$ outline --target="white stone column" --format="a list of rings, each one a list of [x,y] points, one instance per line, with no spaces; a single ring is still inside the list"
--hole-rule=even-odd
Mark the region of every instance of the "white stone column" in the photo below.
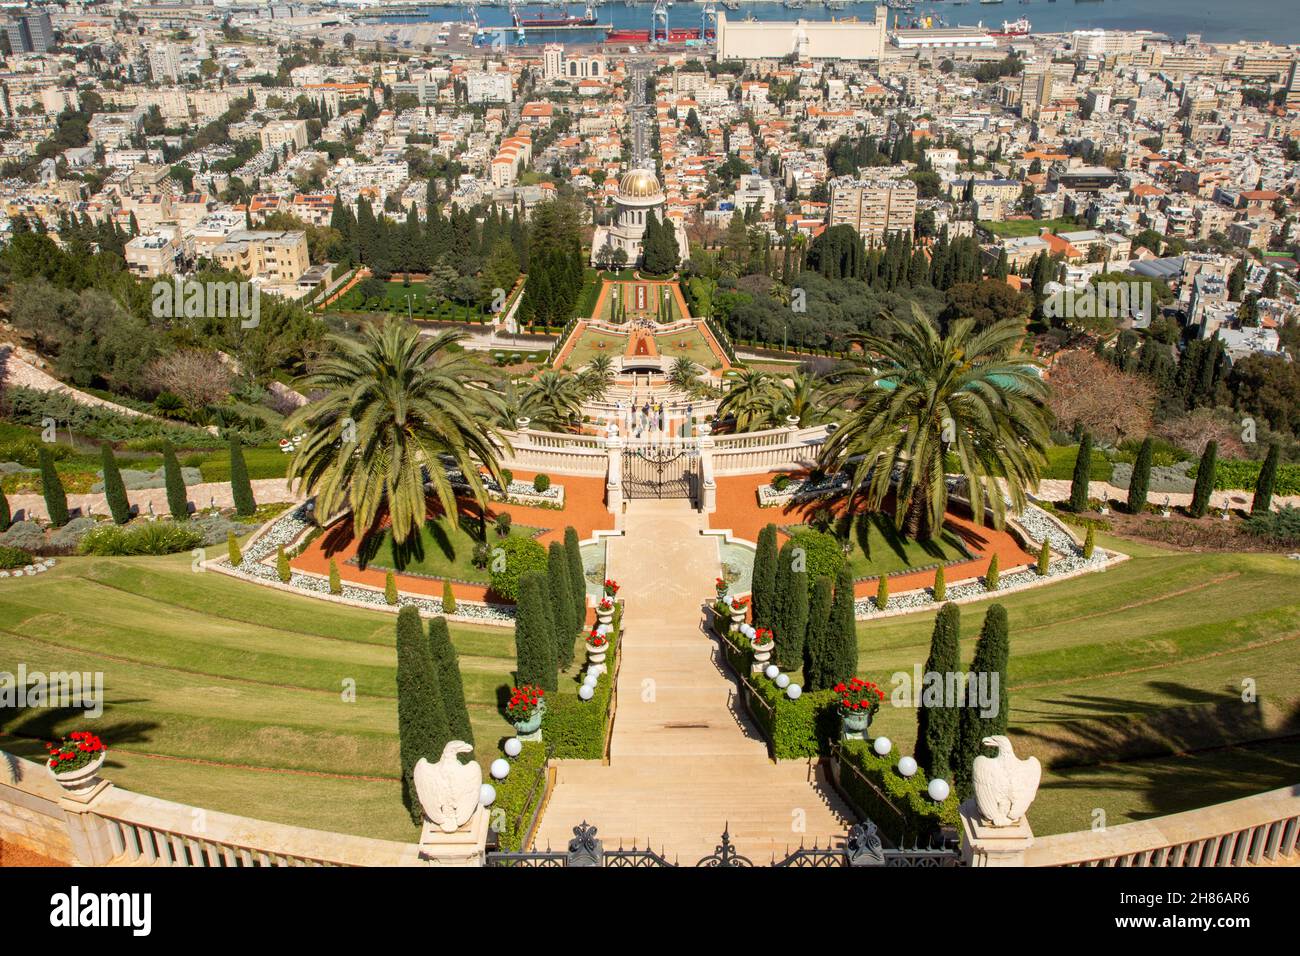
[[[608,457],[606,488],[606,497],[608,510],[613,514],[621,514],[623,505],[622,480],[622,463],[623,443],[621,438],[616,435],[606,440],[605,445]]]
[[[700,460],[700,479],[701,483],[700,508],[703,513],[710,514],[716,511],[716,499],[717,491],[712,453],[714,448],[714,440],[711,435],[711,425],[704,423],[699,426],[699,435],[698,444]]]
[[[112,841],[109,822],[96,812],[96,806],[104,795],[113,788],[113,783],[101,779],[92,789],[84,793],[66,792],[58,802],[65,815],[65,822],[71,846],[79,866],[102,866],[110,862],[117,854]]]
[[[1014,867],[1025,866],[1025,853],[1035,842],[1027,817],[1009,826],[996,827],[983,817],[974,798],[964,802],[959,809],[962,826],[961,848],[965,865],[975,867]]]

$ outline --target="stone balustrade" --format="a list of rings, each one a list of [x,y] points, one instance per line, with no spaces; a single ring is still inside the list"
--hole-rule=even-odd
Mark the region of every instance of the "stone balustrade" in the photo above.
[[[1226,867],[1278,862],[1296,862],[1300,852],[1300,784],[1219,804],[1107,828],[1039,837],[1024,855],[1025,866],[1176,867]]]

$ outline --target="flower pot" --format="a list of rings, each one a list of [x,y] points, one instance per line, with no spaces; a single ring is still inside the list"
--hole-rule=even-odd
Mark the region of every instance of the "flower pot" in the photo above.
[[[529,735],[537,732],[540,728],[543,716],[542,709],[539,707],[527,720],[514,722],[514,726],[517,732],[520,736]]]
[[[609,648],[608,644],[602,645],[598,647],[587,642],[586,647],[588,662],[595,664],[600,664],[605,661]]]
[[[753,653],[754,662],[757,664],[765,664],[769,661],[774,650],[774,642],[760,647],[751,641],[751,649]]]
[[[596,612],[597,624],[611,624],[613,617],[613,609],[606,611],[602,611],[598,608]]]
[[[747,614],[747,608],[742,607],[741,609],[730,608],[730,631],[737,631],[745,621]]]
[[[842,730],[847,733],[861,734],[865,732],[870,725],[872,720],[872,714],[868,711],[841,715],[842,725]]]
[[[47,768],[56,781],[67,791],[78,794],[85,793],[93,789],[99,782],[98,773],[106,758],[106,751],[104,751],[88,764],[76,770],[56,774],[52,768]]]

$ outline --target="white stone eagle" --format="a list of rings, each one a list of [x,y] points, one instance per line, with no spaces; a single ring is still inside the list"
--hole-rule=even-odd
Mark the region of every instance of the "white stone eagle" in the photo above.
[[[482,767],[475,761],[461,765],[457,755],[472,752],[472,747],[464,741],[454,740],[447,743],[438,763],[431,763],[422,756],[416,763],[412,776],[416,791],[425,815],[436,827],[447,833],[454,832],[469,821],[479,806],[482,781]]]
[[[998,755],[992,758],[981,755],[976,757],[973,763],[973,783],[977,804],[982,816],[996,827],[1013,825],[1022,819],[1036,796],[1041,777],[1041,766],[1036,756],[1021,760],[1016,757],[1010,740],[1002,734],[983,738],[982,745],[998,748]]]

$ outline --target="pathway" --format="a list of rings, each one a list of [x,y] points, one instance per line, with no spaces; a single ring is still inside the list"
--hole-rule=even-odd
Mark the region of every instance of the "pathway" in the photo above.
[[[709,594],[719,567],[716,539],[699,535],[704,520],[683,501],[632,500],[624,517],[625,536],[608,541],[608,573],[620,582],[625,603],[624,633],[610,765],[589,761],[558,761],[557,783],[538,831],[536,846],[562,848],[572,836],[572,828],[584,820],[596,826],[607,847],[648,845],[690,865],[713,851],[726,825],[738,850],[760,864],[801,844],[826,843],[844,834],[850,822],[844,805],[809,761],[773,762],[735,695],[735,684],[714,642],[702,633],[701,597]]]

